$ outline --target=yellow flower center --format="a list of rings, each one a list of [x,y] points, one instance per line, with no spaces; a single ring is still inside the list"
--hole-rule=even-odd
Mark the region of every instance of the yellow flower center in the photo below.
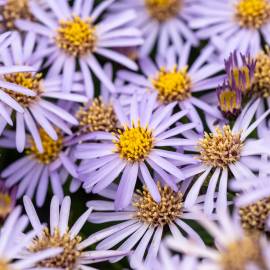
[[[0,257],[0,269],[3,270],[13,270],[11,269],[10,268],[9,266],[8,263],[5,262],[5,260],[2,260]]]
[[[60,21],[60,26],[57,31],[57,35],[56,35],[55,39],[57,46],[68,54],[75,56],[83,56],[87,54],[92,53],[95,49],[96,44],[97,40],[95,27],[94,27],[90,18],[84,19],[84,20],[77,16],[74,16],[73,19],[66,21]]]
[[[191,80],[187,72],[187,68],[182,68],[184,69],[179,70],[175,67],[170,71],[166,71],[165,68],[161,68],[161,69],[156,77],[152,82],[153,86],[158,93],[159,100],[163,103],[168,103],[176,101],[182,101],[188,99],[191,95]]]
[[[182,1],[180,0],[145,0],[145,4],[148,11],[151,17],[161,22],[163,22],[171,18],[176,17],[179,12],[181,9],[182,5]]]
[[[161,196],[161,201],[158,203],[153,199],[145,185],[142,191],[138,190],[134,197],[133,205],[136,209],[136,218],[140,221],[148,224],[154,227],[160,226],[164,226],[170,224],[180,217],[182,213],[183,205],[183,194],[180,192],[174,192],[170,187],[166,186],[162,187],[158,181],[157,185]]]
[[[139,122],[137,126],[133,124],[131,128],[127,126],[123,131],[119,129],[117,134],[115,134],[117,138],[114,142],[116,149],[115,151],[119,154],[121,158],[126,160],[130,162],[137,162],[145,160],[150,153],[153,147],[154,143],[154,138],[152,134],[152,131],[147,128],[141,127]]]
[[[33,16],[30,11],[29,6],[28,0],[7,0],[6,4],[2,6],[0,10],[3,17],[3,24],[4,28],[9,30],[13,30],[16,28],[15,25],[15,21],[18,19],[22,19],[33,20]]]
[[[90,106],[86,106],[80,107],[76,115],[79,122],[79,128],[81,132],[85,132],[102,131],[110,132],[116,130],[117,122],[117,118],[112,105],[110,104],[106,104],[99,98],[95,98],[91,104]]]
[[[244,207],[239,210],[241,219],[242,225],[245,230],[252,231],[264,231],[265,227],[265,223],[270,214],[270,198],[265,198],[245,207]]]
[[[232,69],[232,74],[230,74],[229,79],[228,77],[230,85],[233,85],[233,80],[235,84],[235,87],[240,90],[241,90],[241,92],[245,94],[250,88],[252,84],[253,79],[251,78],[249,69],[247,66],[243,66],[239,68],[236,67]]]
[[[0,220],[5,218],[11,211],[12,209],[12,200],[10,195],[6,193],[2,192],[0,192]],[[1,266],[0,268],[1,270]]]
[[[44,149],[43,153],[40,153],[32,137],[30,140],[30,147],[26,149],[26,154],[30,155],[34,155],[35,159],[39,162],[43,164],[49,164],[56,160],[59,156],[60,153],[63,149],[63,136],[58,130],[58,138],[57,140],[53,140],[43,129],[40,129],[39,132],[41,138],[43,149]]]
[[[1,89],[4,91],[8,94],[14,99],[22,106],[24,107],[28,107],[32,104],[36,102],[40,97],[43,92],[42,87],[42,75],[43,74],[39,73],[33,75],[32,73],[25,72],[23,73],[18,73],[8,74],[4,75],[4,79],[8,82],[14,83],[18,85],[29,89],[35,92],[37,96],[29,96],[19,93],[15,92],[11,90]]]
[[[256,65],[254,77],[254,82],[252,88],[252,93],[257,96],[264,97],[266,98],[270,96],[270,50],[267,46],[266,48],[266,52],[261,51],[257,56],[256,59]]]
[[[236,110],[240,110],[241,108],[241,102],[240,104],[237,100],[237,96],[236,91],[228,90],[224,91],[222,91],[219,96],[219,104],[221,111],[225,113],[227,112],[234,113]]]
[[[247,28],[258,29],[270,21],[270,2],[267,0],[239,0],[235,7],[235,15],[236,19],[240,25],[241,26]]]
[[[258,269],[267,270],[267,268],[264,262],[262,252],[259,241],[259,238],[257,234],[253,235],[247,235],[242,239],[234,243],[230,244],[227,248],[222,254],[220,260],[221,265],[223,270],[241,270],[245,269],[250,263],[254,263],[255,265],[261,267]]]
[[[200,153],[199,159],[205,164],[210,166],[217,167],[225,168],[229,164],[237,162],[240,158],[241,149],[243,145],[240,138],[241,133],[233,134],[229,126],[225,125],[222,129],[216,127],[216,133],[205,133],[204,138],[199,141],[198,145],[198,149]]]
[[[46,259],[38,263],[37,267],[52,268],[59,268],[67,270],[74,270],[81,253],[77,248],[78,245],[82,240],[80,236],[74,237],[76,238],[71,239],[70,234],[67,232],[61,236],[58,228],[56,228],[53,234],[50,234],[49,229],[45,228],[41,236],[34,240],[29,250],[29,251],[34,253],[45,250],[45,249],[59,247],[63,248],[63,252],[57,256]]]

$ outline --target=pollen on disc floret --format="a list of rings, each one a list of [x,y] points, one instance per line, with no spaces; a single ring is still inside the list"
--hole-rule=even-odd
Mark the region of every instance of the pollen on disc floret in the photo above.
[[[130,162],[137,162],[142,161],[146,159],[150,153],[153,147],[154,142],[154,138],[151,130],[146,127],[141,126],[140,122],[136,125],[133,123],[131,127],[125,127],[124,130],[119,130],[115,134],[117,138],[114,142],[116,148],[115,152],[119,153],[120,157]]]
[[[145,4],[150,16],[159,21],[162,22],[166,21],[176,16],[179,12],[181,8],[182,4],[182,0],[145,0]]]
[[[242,133],[233,133],[228,125],[226,125],[222,128],[216,127],[216,133],[205,133],[204,137],[199,141],[198,146],[200,153],[199,159],[205,164],[210,166],[223,168],[227,167],[229,164],[237,162],[240,158],[241,151],[243,145],[240,138]]]
[[[243,27],[254,29],[258,29],[270,21],[270,4],[268,0],[241,0],[236,4],[235,9],[235,17],[239,24]]]
[[[172,223],[181,216],[183,209],[183,195],[181,192],[177,192],[173,191],[170,187],[166,186],[162,187],[159,181],[157,185],[161,198],[160,202],[156,202],[151,195],[146,186],[144,186],[142,191],[138,190],[133,202],[133,205],[136,209],[136,218],[143,222],[148,224],[154,227],[167,225]]]
[[[165,68],[161,68],[156,77],[152,80],[153,88],[157,91],[158,95],[158,99],[163,103],[167,104],[176,101],[183,101],[187,99],[191,96],[191,79],[187,71],[187,67],[183,68],[179,70],[175,67],[171,70],[166,70]]]
[[[76,57],[81,56],[94,52],[96,45],[97,38],[96,34],[96,30],[90,18],[83,19],[78,16],[74,16],[71,20],[61,20],[59,28],[57,29],[57,33],[55,39],[57,46],[68,54]]]

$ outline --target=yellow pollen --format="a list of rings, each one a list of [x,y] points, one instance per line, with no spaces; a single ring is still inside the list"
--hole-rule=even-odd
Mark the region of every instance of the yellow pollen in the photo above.
[[[57,31],[55,39],[57,46],[68,54],[74,56],[74,57],[83,56],[87,54],[92,53],[95,49],[96,44],[97,40],[96,34],[96,30],[92,23],[91,18],[83,19],[75,15],[71,20],[65,21],[60,21],[60,26]]]
[[[146,127],[141,127],[140,123],[139,121],[137,127],[133,124],[131,128],[126,126],[124,130],[118,130],[117,134],[113,134],[117,137],[117,140],[113,141],[116,147],[115,152],[119,153],[120,157],[130,162],[137,162],[145,160],[150,153],[153,147],[154,143],[154,138],[151,131]]]
[[[256,96],[262,97],[266,98],[270,96],[270,51],[269,47],[266,47],[266,51],[264,52],[262,51],[257,55],[256,60],[256,64],[254,76],[254,80],[252,88],[252,93]]]
[[[61,236],[58,227],[54,230],[53,234],[50,234],[49,229],[45,228],[41,236],[37,238],[33,241],[29,251],[34,253],[45,250],[45,249],[59,247],[63,248],[63,252],[57,256],[46,259],[38,263],[37,267],[52,268],[59,268],[67,270],[74,270],[81,253],[77,248],[78,245],[82,240],[80,236],[78,236],[72,239],[70,236],[69,231],[62,235]]]
[[[198,149],[200,152],[199,160],[201,160],[204,164],[215,167],[226,168],[228,164],[235,163],[240,159],[240,155],[243,144],[240,139],[241,135],[240,133],[233,134],[229,126],[225,125],[221,130],[218,126],[216,129],[216,133],[211,133],[209,134],[205,132],[204,138],[198,141]]]
[[[40,97],[43,92],[42,87],[42,74],[40,73],[34,74],[26,72],[24,73],[18,73],[8,74],[4,75],[4,77],[5,81],[17,84],[17,85],[22,86],[31,90],[36,93],[36,96],[29,96],[9,90],[3,89],[2,90],[7,93],[14,99],[22,106],[24,107],[28,107],[32,104],[36,102]]]
[[[270,2],[267,0],[239,0],[235,7],[235,17],[238,22],[242,27],[254,29],[258,29],[260,28],[270,21]]]
[[[9,30],[13,30],[16,29],[15,25],[15,21],[18,19],[22,19],[33,20],[33,16],[30,11],[29,6],[28,0],[7,0],[6,4],[1,7],[0,10],[1,14],[3,17],[3,21],[2,23],[5,29]]]
[[[183,195],[181,192],[177,192],[173,191],[170,187],[166,186],[162,187],[159,181],[157,184],[161,197],[161,201],[158,203],[153,199],[145,185],[142,191],[138,190],[134,197],[133,205],[136,209],[136,218],[140,221],[150,225],[154,227],[163,226],[173,223],[177,219],[181,217],[183,206]]]
[[[111,132],[115,130],[116,130],[117,124],[117,118],[112,105],[104,103],[101,98],[95,98],[91,104],[90,106],[86,106],[80,107],[76,115],[79,122],[79,127],[80,131],[84,133],[85,132],[102,131]]]
[[[175,67],[170,71],[166,71],[165,68],[161,68],[157,76],[152,81],[153,86],[158,93],[159,100],[163,103],[168,103],[176,101],[183,101],[187,99],[191,96],[191,80],[187,72],[187,67],[179,70]]]
[[[9,267],[8,263],[5,262],[5,260],[2,260],[0,257],[0,269],[3,270],[13,270]]]
[[[11,211],[12,209],[12,199],[10,195],[6,193],[0,191],[0,220],[5,218]]]
[[[240,208],[239,212],[241,219],[242,225],[245,230],[252,231],[264,231],[265,227],[265,224],[270,214],[270,198],[265,198],[245,207],[241,208]]]
[[[180,11],[182,7],[182,0],[145,0],[145,4],[148,11],[151,17],[161,22],[163,22],[177,16],[177,15]]]
[[[225,251],[221,253],[220,263],[222,267],[221,270],[241,270],[245,269],[250,263],[254,263],[257,266],[262,270],[268,270],[264,262],[258,234],[254,234],[252,235],[247,235],[242,239],[236,242],[230,244]]]
[[[26,149],[26,154],[30,155],[34,155],[34,158],[40,163],[45,164],[49,164],[56,160],[59,156],[60,153],[63,149],[63,135],[59,132],[61,131],[57,131],[58,135],[58,139],[54,140],[46,133],[44,129],[40,129],[39,132],[41,138],[42,144],[44,151],[43,153],[40,153],[36,146],[35,142],[34,141],[32,137],[30,140],[30,147]]]
[[[230,79],[229,80],[230,85],[233,85],[233,81],[234,79],[235,84],[235,88],[240,89],[242,93],[246,93],[250,88],[252,84],[252,78],[250,77],[250,73],[248,67],[246,66],[244,66],[240,68],[233,68],[232,71],[233,74],[230,75],[228,79]],[[240,74],[245,78],[244,81],[239,77],[241,77]],[[233,78],[232,77],[233,75]]]
[[[235,110],[239,110],[241,107],[241,103],[239,102],[237,102],[237,96],[235,91],[227,90],[226,91],[222,91],[220,94],[219,99],[220,100],[219,105],[222,112],[229,112],[233,113]]]

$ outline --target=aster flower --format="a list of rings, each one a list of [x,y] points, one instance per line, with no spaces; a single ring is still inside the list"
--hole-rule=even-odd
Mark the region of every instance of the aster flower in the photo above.
[[[120,182],[115,200],[115,205],[117,209],[123,208],[130,203],[138,175],[142,182],[146,184],[151,194],[156,201],[160,201],[161,198],[157,187],[148,169],[148,165],[171,187],[175,190],[177,189],[175,178],[180,181],[184,180],[182,172],[174,163],[175,162],[182,164],[191,164],[195,161],[190,157],[173,151],[165,147],[175,147],[195,143],[188,140],[179,138],[182,132],[189,130],[195,127],[195,123],[184,124],[180,124],[176,127],[170,129],[176,122],[187,114],[187,111],[183,111],[173,114],[172,111],[176,104],[174,103],[154,109],[156,101],[156,94],[149,95],[145,95],[142,101],[138,102],[135,95],[133,96],[129,118],[127,117],[122,108],[115,99],[113,103],[116,114],[121,125],[115,133],[101,132],[92,133],[85,137],[85,141],[89,140],[102,141],[98,143],[96,142],[83,143],[77,146],[75,156],[83,161],[78,170],[80,176],[84,183],[83,186],[87,192],[91,191],[96,194],[108,186],[122,173]]]
[[[112,10],[114,11],[124,10],[130,8],[134,8],[138,13],[141,19],[136,21],[132,24],[140,28],[146,41],[144,43],[139,50],[140,57],[149,55],[156,44],[157,44],[157,49],[159,54],[165,55],[169,46],[171,45],[175,48],[182,50],[184,41],[188,42],[195,46],[199,43],[193,32],[188,27],[187,21],[193,20],[193,12],[192,3],[197,1],[189,0],[140,0],[133,3],[127,0],[122,0],[112,6]]]
[[[269,245],[264,237],[257,234],[248,234],[243,230],[238,218],[237,215],[230,217],[228,213],[223,211],[218,214],[218,219],[216,223],[200,212],[194,209],[193,214],[197,216],[200,224],[205,227],[205,228],[215,240],[215,246],[211,248],[188,240],[182,237],[182,240],[180,237],[176,238],[170,237],[166,241],[169,247],[175,251],[179,251],[189,255],[196,256],[203,259],[202,263],[199,265],[198,269],[202,270],[206,269],[227,270],[238,270],[247,269],[245,270],[258,269],[262,270],[265,269],[269,269],[269,253],[267,253],[267,245]]]
[[[34,18],[32,14],[29,6],[29,2],[33,0],[1,0],[0,5],[0,11],[1,15],[0,22],[0,29],[1,31],[12,30],[16,30],[15,24],[16,20],[20,19],[24,19],[33,20]],[[38,3],[43,5],[45,6],[46,1],[42,0],[37,0]]]
[[[235,204],[239,210],[239,216],[240,216],[243,228],[249,231],[264,231],[270,229],[270,192],[269,177],[260,177],[253,178],[243,178],[238,180],[231,183],[231,188],[238,193],[235,199]]]
[[[225,119],[234,120],[241,113],[242,107],[242,99],[243,99],[241,91],[233,85],[232,86],[225,81],[224,81],[222,85],[218,86],[217,90],[218,102],[218,107],[219,109],[222,113]]]
[[[88,239],[83,240],[79,233],[83,227],[92,210],[93,209],[89,209],[83,213],[69,230],[69,220],[71,204],[71,198],[66,196],[60,205],[59,200],[56,196],[52,197],[50,208],[50,222],[44,229],[39,219],[36,211],[29,197],[25,196],[24,199],[24,206],[30,221],[34,229],[37,233],[37,237],[32,242],[28,244],[28,248],[31,253],[41,252],[45,249],[52,248],[61,248],[62,252],[56,256],[52,256],[38,262],[36,266],[42,268],[46,268],[61,269],[65,270],[70,269],[74,270],[93,269],[88,265],[98,262],[103,261],[120,256],[126,255],[126,252],[110,251],[101,251],[89,250],[91,243],[89,243]]]
[[[149,91],[158,93],[158,100],[160,104],[167,104],[173,102],[177,102],[182,110],[189,109],[188,115],[192,122],[197,122],[196,128],[199,132],[203,132],[203,124],[198,112],[199,109],[208,114],[212,115],[216,118],[223,118],[218,109],[208,105],[207,102],[202,101],[197,95],[203,93],[207,90],[214,89],[221,83],[224,77],[223,75],[215,75],[223,69],[222,64],[212,63],[207,63],[208,59],[212,56],[213,48],[209,48],[203,50],[198,58],[189,67],[189,62],[191,46],[188,43],[184,45],[183,49],[178,51],[180,55],[171,47],[165,56],[158,55],[156,58],[156,65],[150,58],[145,58],[140,61],[140,66],[143,73],[142,75],[123,70],[118,72],[118,78],[123,80],[127,84],[122,87],[118,87],[117,90],[121,95],[121,101],[123,105],[129,104],[132,96],[135,90],[139,96]]]
[[[0,231],[0,269],[3,270],[39,270],[41,269],[34,266],[40,261],[47,259],[48,257],[55,256],[62,250],[58,248],[44,249],[43,251],[30,254],[26,251],[29,244],[34,238],[37,232],[33,231],[26,234],[23,233],[28,223],[26,216],[20,216],[21,211],[21,207],[16,207],[11,213],[4,224]]]
[[[236,50],[234,52],[230,54],[229,58],[224,60],[228,83],[229,83],[231,87],[235,86],[234,87],[240,90],[243,94],[247,94],[247,93],[250,89],[253,83],[256,64],[256,59],[255,59],[248,54],[244,54],[240,53],[239,56]]]
[[[163,269],[170,270],[179,270],[177,269],[193,270],[197,269],[197,263],[195,259],[191,257],[186,256],[182,259],[180,259],[180,256],[173,256],[170,252],[165,246],[166,245],[162,244],[160,246],[158,258],[154,259],[151,260],[151,264],[147,265],[143,264],[139,262],[133,268],[133,269],[142,270],[165,270]]]
[[[10,187],[18,185],[17,198],[21,198],[25,193],[30,197],[36,196],[36,202],[39,207],[43,205],[45,201],[50,182],[53,193],[57,195],[61,200],[64,197],[63,186],[67,180],[69,175],[73,176],[70,186],[70,191],[73,192],[77,190],[80,186],[81,181],[78,180],[77,168],[73,154],[66,142],[69,137],[65,136],[59,129],[57,131],[58,139],[53,141],[43,129],[40,129],[39,132],[43,149],[42,153],[40,152],[31,136],[27,136],[27,143],[24,156],[15,161],[2,171],[1,175],[5,180],[6,185]],[[5,148],[15,148],[14,142],[15,140],[15,133],[6,131],[0,141],[0,145]]]
[[[5,182],[0,180],[0,222],[4,220],[10,213],[13,209],[15,205],[16,201],[16,196],[17,188],[15,187],[11,189],[7,188]]]
[[[270,108],[269,103],[270,105],[270,51],[267,46],[264,51],[260,51],[256,56],[256,67],[254,73],[254,80],[252,85],[250,89],[250,93],[255,99],[259,99],[261,101],[256,114],[257,118],[261,116],[264,112]],[[262,123],[258,128],[258,133],[259,137],[263,137],[268,136],[269,124],[268,119],[265,119]]]
[[[88,100],[88,101],[81,106],[75,109],[75,114],[79,124],[77,128],[77,134],[76,138],[79,140],[81,135],[88,134],[92,132],[99,131],[111,132],[116,130],[119,124],[117,117],[112,104],[114,95],[108,89],[102,82],[100,88],[100,93],[98,96]],[[113,79],[113,68],[111,63],[106,63],[103,69],[108,78]],[[115,79],[115,85],[118,86],[120,82]]]
[[[227,186],[231,174],[237,179],[246,176],[255,176],[253,173],[265,168],[265,164],[261,164],[260,159],[258,156],[269,152],[269,148],[265,147],[266,139],[259,140],[250,138],[250,135],[260,123],[269,113],[269,111],[266,112],[252,124],[252,120],[259,105],[259,101],[247,104],[232,126],[228,124],[220,125],[216,126],[214,131],[210,133],[205,132],[204,136],[191,132],[185,132],[186,138],[198,142],[192,147],[186,148],[187,151],[198,152],[194,157],[199,162],[195,165],[188,166],[182,169],[185,177],[191,177],[198,175],[187,196],[186,201],[186,206],[191,206],[196,199],[206,180],[208,184],[204,208],[207,213],[213,211],[214,193],[218,186],[218,194],[217,196],[218,204],[217,208],[227,206]]]
[[[270,196],[270,194],[269,177],[265,177],[247,178],[248,177],[240,179],[237,181],[233,181],[231,184],[231,188],[235,191],[239,193],[240,193],[236,198],[236,205],[239,206],[244,206]]]
[[[29,96],[12,91],[10,89],[1,91],[10,96],[14,100],[23,108],[23,111],[17,111],[15,116],[16,120],[16,144],[18,152],[22,152],[25,146],[26,138],[26,128],[29,130],[35,141],[40,152],[43,151],[40,135],[37,128],[41,127],[47,132],[49,136],[55,140],[57,140],[57,133],[54,127],[55,126],[68,133],[71,134],[68,127],[67,123],[75,125],[78,123],[74,117],[65,110],[49,101],[45,100],[48,98],[59,100],[67,100],[75,102],[84,102],[87,100],[84,96],[72,93],[67,93],[62,90],[61,84],[61,80],[59,77],[43,78],[45,76],[40,72],[20,72],[16,73],[9,73],[4,75],[4,80],[9,83],[15,83],[31,90],[35,93],[35,96]],[[22,65],[29,62],[32,54],[34,50],[37,39],[35,35],[30,33],[23,39],[21,37],[18,33],[14,33],[15,38],[10,49],[2,50],[1,54],[4,64],[8,66],[15,64]],[[12,111],[7,106],[1,109],[10,117]],[[8,123],[5,119],[0,119],[0,126],[3,127]]]
[[[79,121],[79,128],[80,132],[85,133],[97,131],[103,131],[110,132],[116,129],[117,123],[117,118],[113,108],[112,104],[103,100],[102,97],[97,97],[90,101],[84,106],[80,107],[76,115]]]
[[[63,1],[47,1],[49,6],[50,12],[46,12],[40,6],[33,2],[29,3],[32,12],[38,22],[36,23],[26,20],[18,20],[16,25],[21,29],[32,33],[36,33],[42,36],[42,42],[47,43],[47,48],[39,52],[36,52],[35,57],[40,58],[48,57],[47,63],[49,70],[48,76],[63,74],[62,82],[64,90],[69,91],[72,89],[72,82],[76,68],[77,61],[84,78],[85,87],[90,91],[89,97],[93,97],[94,91],[94,85],[90,70],[96,75],[98,79],[106,85],[111,91],[115,91],[115,86],[106,76],[96,58],[96,54],[117,62],[136,71],[137,67],[136,64],[124,55],[113,50],[113,48],[121,46],[134,46],[142,44],[140,32],[134,27],[126,25],[136,18],[136,13],[131,10],[127,10],[121,13],[117,13],[109,18],[97,22],[106,9],[114,2],[111,0],[107,0],[93,9],[94,1],[84,1],[76,0],[71,8],[68,0]]]
[[[225,63],[225,68],[227,77],[224,80],[223,84],[217,88],[218,106],[223,115],[226,119],[233,120],[240,114],[245,101],[250,94],[251,89],[254,79],[254,74],[256,65],[256,61],[248,55],[244,55],[240,53],[240,57],[235,50],[233,53],[231,53],[228,59],[224,61]]]
[[[270,43],[270,2],[267,0],[234,0],[230,1],[224,0],[219,1],[211,0],[202,1],[200,0],[195,3],[192,8],[197,15],[188,23],[192,28],[197,29],[197,36],[202,39],[212,39],[212,41],[219,49],[222,56],[227,56],[231,51],[238,50],[243,53],[250,52],[252,56],[261,49],[263,44],[262,37],[268,43]]]
[[[117,248],[117,250],[135,250],[130,256],[130,261],[132,266],[144,262],[147,267],[156,259],[160,246],[162,240],[165,236],[167,231],[176,237],[180,235],[184,235],[189,238],[202,243],[200,237],[186,221],[196,220],[196,216],[191,213],[189,209],[184,207],[184,196],[185,188],[184,184],[178,191],[173,191],[168,185],[162,185],[158,181],[157,186],[161,197],[160,202],[156,202],[145,185],[142,190],[137,190],[132,199],[132,203],[120,211],[115,211],[113,201],[116,195],[116,186],[114,185],[100,193],[107,199],[89,201],[86,206],[93,207],[95,212],[89,217],[89,221],[100,224],[110,222],[117,223],[116,225],[112,225],[92,235],[92,240],[96,242],[101,242],[97,245],[97,249],[106,249]],[[204,197],[202,196],[197,199],[197,206],[201,208]]]
[[[3,119],[12,126],[12,121],[10,115],[10,111],[14,109],[15,110],[22,113],[24,110],[22,106],[16,100],[13,96],[19,95],[17,96],[23,95],[27,98],[32,99],[30,98],[35,98],[36,93],[28,89],[13,82],[10,82],[5,79],[5,76],[10,76],[13,74],[19,73],[26,74],[35,70],[31,67],[22,65],[12,65],[12,63],[7,64],[9,65],[2,64],[0,68],[0,114]],[[1,55],[5,53],[7,48],[14,41],[15,34],[11,34],[11,32],[7,32],[0,35],[0,53]],[[0,133],[4,130],[5,124],[0,126]]]

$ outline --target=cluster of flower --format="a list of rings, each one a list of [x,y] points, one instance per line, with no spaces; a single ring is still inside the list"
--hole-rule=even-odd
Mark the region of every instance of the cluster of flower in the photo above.
[[[15,149],[22,156],[1,171],[0,196],[0,270],[62,270],[90,270],[92,264],[107,261],[118,266],[120,260],[127,257],[130,268],[140,270],[270,270],[270,137],[270,48],[270,0],[264,0],[4,0],[0,0],[0,145],[9,158]],[[70,193],[81,192],[88,195],[87,210],[69,227],[70,216],[76,215],[76,209],[72,210],[70,197],[65,195],[67,185]],[[40,222],[47,216],[33,205],[31,199],[38,208],[50,203],[49,224]],[[96,224],[94,233],[85,237],[81,232],[87,222]],[[27,215],[21,214],[21,197]],[[29,221],[33,228],[30,232],[27,228]]]

